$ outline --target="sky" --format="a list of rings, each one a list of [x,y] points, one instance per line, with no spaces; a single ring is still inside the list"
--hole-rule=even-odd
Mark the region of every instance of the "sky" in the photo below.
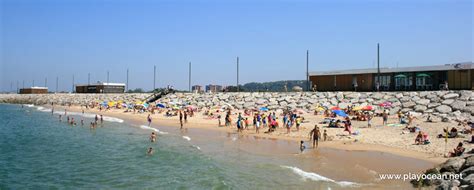
[[[380,43],[380,67],[437,65],[473,61],[473,0],[387,0],[329,1],[281,0],[231,1],[203,0],[199,1],[119,0],[0,0],[0,91],[10,91],[11,83],[15,92],[17,83],[21,89],[24,80],[25,87],[31,87],[34,79],[36,86],[44,86],[46,77],[50,91],[56,91],[56,77],[59,77],[59,91],[72,91],[73,75],[77,84],[87,84],[89,72],[92,82],[107,80],[107,70],[110,74],[110,82],[126,83],[126,73],[129,68],[129,89],[142,88],[148,90],[153,89],[153,66],[157,67],[156,88],[171,85],[179,89],[188,90],[188,65],[192,63],[192,85],[204,84],[236,85],[236,57],[240,59],[240,83],[286,80],[302,80],[306,78],[306,51],[309,50],[309,72],[346,69],[374,68],[376,64],[376,45]]]

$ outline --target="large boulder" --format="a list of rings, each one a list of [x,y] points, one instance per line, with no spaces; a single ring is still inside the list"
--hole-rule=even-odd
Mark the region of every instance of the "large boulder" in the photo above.
[[[415,111],[418,112],[423,112],[428,109],[427,108],[427,107],[423,105],[416,105],[414,108]]]
[[[456,158],[451,158],[449,159],[444,163],[440,165],[440,172],[449,172],[458,173],[465,163],[466,161],[465,159],[458,157],[454,157]]]
[[[466,158],[466,161],[463,167],[464,168],[468,168],[474,166],[474,155],[470,155],[470,156]]]
[[[453,110],[461,110],[466,106],[466,102],[457,100],[452,103],[450,105]]]
[[[454,99],[459,97],[459,94],[455,93],[451,93],[447,94],[441,97],[443,97],[443,99]]]
[[[413,102],[409,101],[411,102],[406,102],[402,103],[403,108],[411,108],[417,105],[415,104],[417,103]]]
[[[429,99],[421,99],[415,102],[418,104],[421,105],[427,105],[431,102],[430,101]]]
[[[470,166],[472,167],[467,168],[463,170],[462,170],[460,174],[464,177],[466,177],[470,175],[470,174],[474,174],[474,166]]]
[[[443,101],[440,103],[446,105],[450,105],[456,100],[452,99],[448,99]]]
[[[440,113],[450,113],[452,110],[452,108],[446,105],[441,105],[437,107],[436,106],[435,110]]]
[[[474,174],[471,174],[465,177],[463,175],[463,179],[461,179],[461,184],[464,185],[473,185],[474,183]]]

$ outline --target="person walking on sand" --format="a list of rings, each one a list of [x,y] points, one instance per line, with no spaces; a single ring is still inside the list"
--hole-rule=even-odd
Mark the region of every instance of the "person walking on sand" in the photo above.
[[[387,126],[388,116],[387,112],[385,109],[382,114],[383,122],[384,127],[386,124]]]
[[[261,118],[259,114],[257,114],[256,119],[256,123],[255,127],[257,135],[259,133],[260,123]]]
[[[315,144],[317,149],[318,145],[318,142],[321,136],[321,134],[318,126],[316,124],[314,128],[315,129],[312,129],[309,135],[310,135],[310,140],[314,141],[313,142],[313,148],[315,148]]]
[[[148,125],[149,126],[151,126],[152,119],[150,114],[149,113],[147,117]]]
[[[188,116],[187,111],[184,111],[184,122],[187,123],[187,118]]]

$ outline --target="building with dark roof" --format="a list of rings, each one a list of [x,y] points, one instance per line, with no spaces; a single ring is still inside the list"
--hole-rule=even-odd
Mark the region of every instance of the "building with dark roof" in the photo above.
[[[76,93],[124,93],[125,91],[125,84],[121,83],[107,83],[99,82],[95,84],[76,85]]]
[[[474,64],[471,62],[458,63],[442,65],[410,67],[390,68],[380,68],[380,74],[376,68],[366,69],[342,70],[322,72],[309,72],[310,80],[314,87],[319,91],[376,91],[377,89],[381,91],[400,91],[441,90],[447,88],[451,90],[474,90]]]

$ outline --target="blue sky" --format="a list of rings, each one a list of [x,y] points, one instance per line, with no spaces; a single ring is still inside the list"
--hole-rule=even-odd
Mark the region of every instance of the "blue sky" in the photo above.
[[[472,1],[407,1],[398,0],[378,1],[374,0],[348,1],[165,1],[139,0],[135,1],[45,0],[0,0],[1,31],[0,46],[0,91],[9,91],[11,81],[15,90],[17,81],[25,81],[25,86],[31,86],[33,79],[36,85],[43,85],[46,76],[50,90],[55,90],[55,79],[57,75],[60,80],[59,90],[71,90],[73,73],[76,83],[87,83],[87,74],[91,72],[91,81],[106,81],[106,74],[109,69],[111,82],[126,82],[126,68],[130,69],[129,87],[151,89],[153,85],[153,66],[157,65],[157,86],[173,85],[181,89],[188,89],[188,62],[193,64],[193,84],[210,84],[235,85],[236,56],[240,57],[240,83],[301,79],[305,79],[306,50],[310,50],[310,71],[324,71],[338,69],[365,68],[374,67],[376,58],[376,44],[381,43],[381,65],[386,67],[442,64],[471,61],[473,57],[473,5]]]

